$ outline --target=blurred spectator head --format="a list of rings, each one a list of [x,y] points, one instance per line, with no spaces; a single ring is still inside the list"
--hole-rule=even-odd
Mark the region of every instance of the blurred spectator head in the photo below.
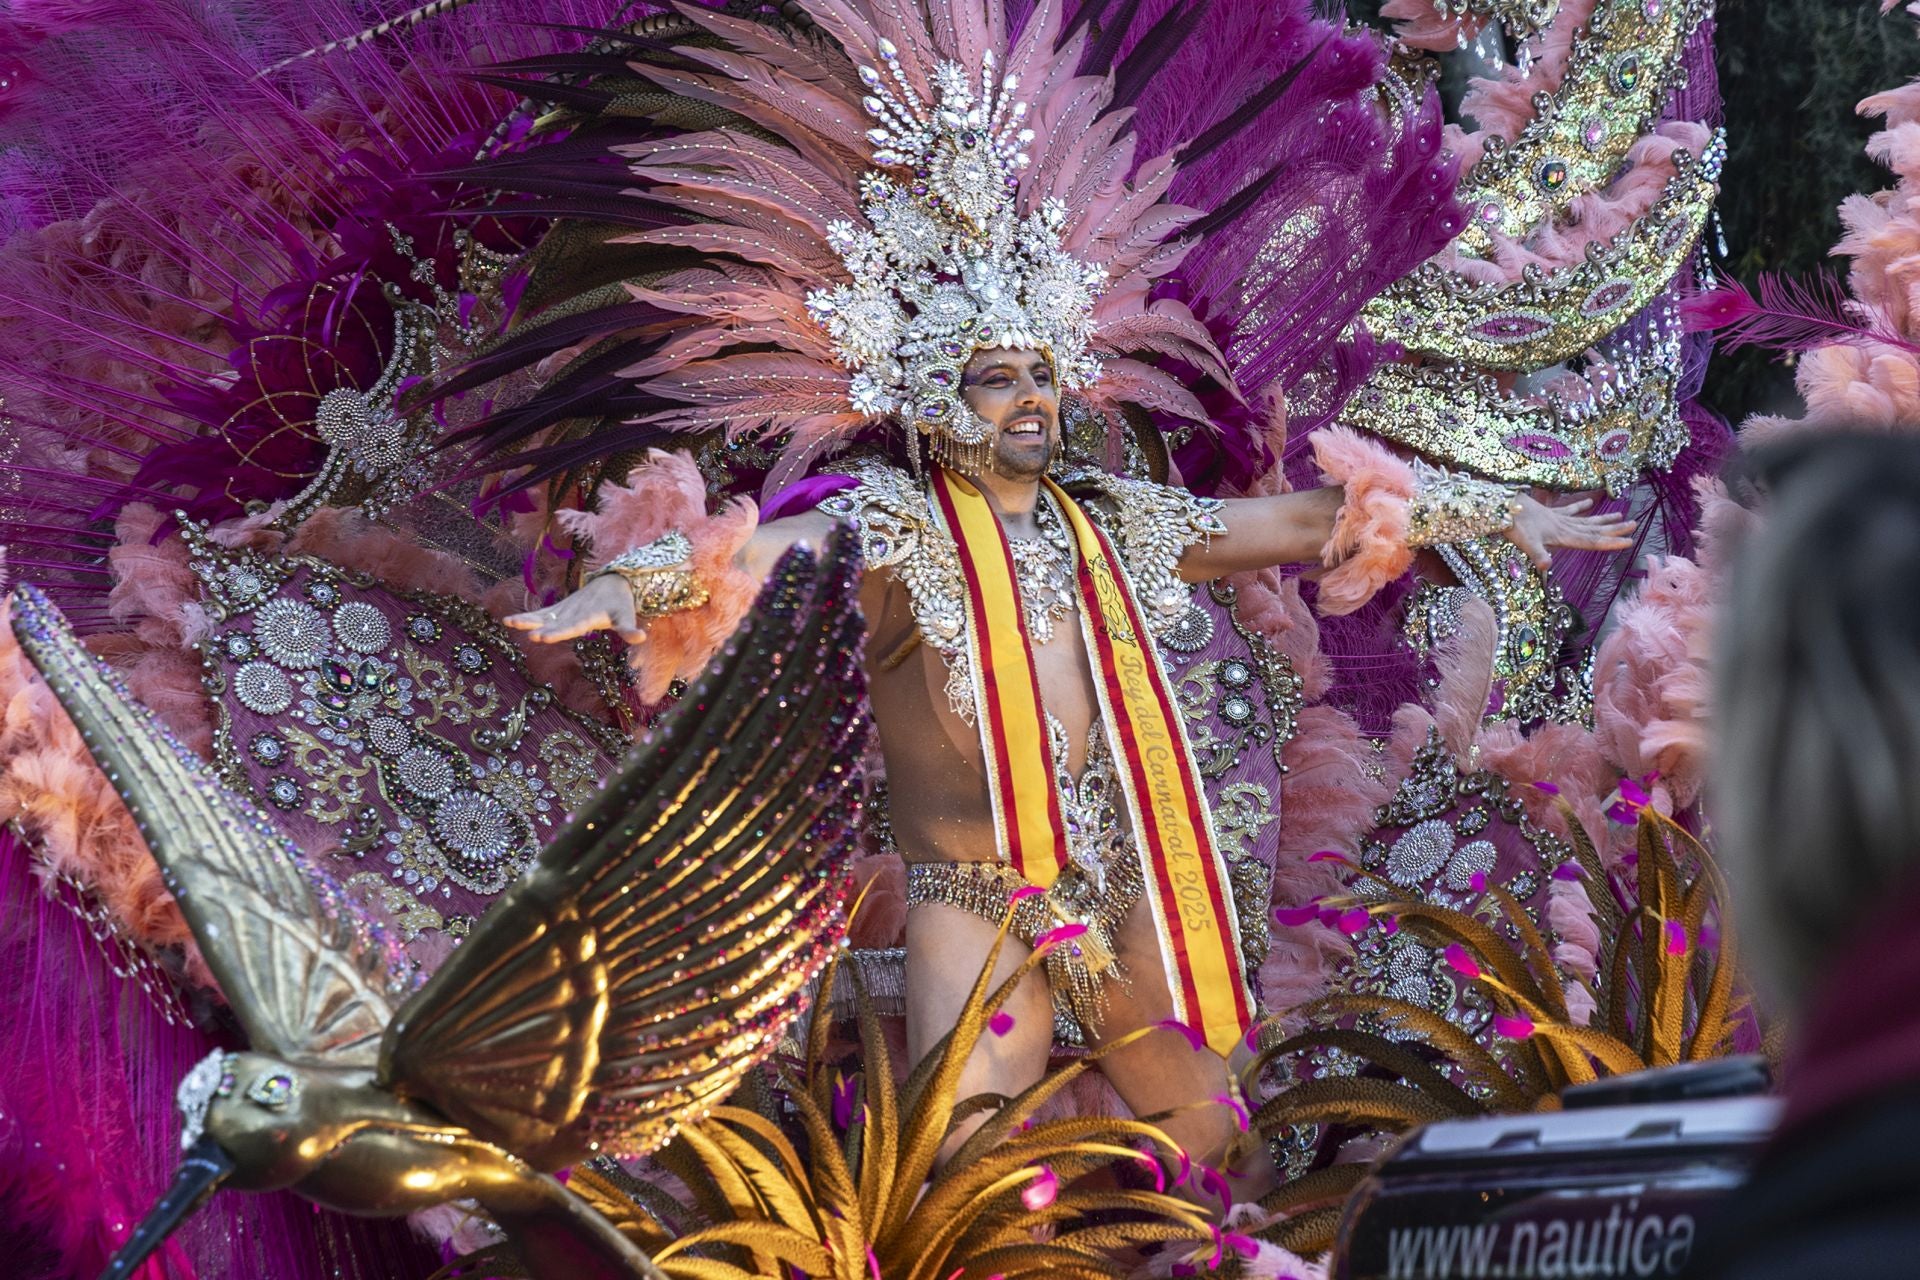
[[[1755,977],[1765,995],[1794,1004],[1805,998],[1828,959],[1870,919],[1920,888],[1920,437],[1828,435],[1751,458],[1751,476],[1763,495],[1764,522],[1742,547],[1716,631],[1715,849],[1726,866]]]

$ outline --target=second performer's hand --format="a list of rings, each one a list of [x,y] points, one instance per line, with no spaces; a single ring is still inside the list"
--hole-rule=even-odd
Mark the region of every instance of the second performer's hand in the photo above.
[[[506,626],[526,633],[529,639],[542,643],[554,643],[574,639],[596,630],[613,630],[630,645],[643,644],[647,633],[636,617],[633,592],[625,580],[614,574],[604,574],[589,580],[577,590],[549,607],[508,616],[503,619]]]
[[[1523,494],[1518,500],[1518,513],[1505,535],[1541,569],[1550,567],[1552,560],[1549,547],[1562,547],[1573,550],[1616,551],[1629,549],[1637,526],[1634,521],[1615,515],[1586,515],[1595,503],[1592,498],[1583,498],[1562,506],[1547,505]]]

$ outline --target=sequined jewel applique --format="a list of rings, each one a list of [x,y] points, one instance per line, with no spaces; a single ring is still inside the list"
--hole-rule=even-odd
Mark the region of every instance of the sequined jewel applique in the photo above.
[[[1578,617],[1550,576],[1536,568],[1524,553],[1503,537],[1484,537],[1438,546],[1438,553],[1459,584],[1451,587],[1422,582],[1409,603],[1405,625],[1408,643],[1423,657],[1454,632],[1463,603],[1477,596],[1495,612],[1494,698],[1487,718],[1527,723],[1542,721],[1590,725],[1593,709],[1590,651],[1567,653]]]
[[[1717,194],[1727,144],[1718,134],[1698,159],[1681,148],[1674,152],[1675,171],[1657,200],[1614,239],[1597,243],[1591,253],[1569,266],[1548,272],[1533,271],[1509,283],[1473,282],[1438,259],[1424,264],[1373,299],[1361,313],[1371,333],[1416,354],[1498,370],[1538,370],[1576,356],[1609,335],[1666,290],[1696,246]]]
[[[1073,615],[1077,604],[1073,574],[1073,552],[1060,514],[1054,510],[1054,501],[1044,493],[1034,512],[1041,531],[1037,538],[1009,539],[1009,548],[1029,636],[1034,644],[1047,645],[1054,639],[1056,625]]]
[[[967,616],[958,555],[951,536],[934,520],[925,488],[908,473],[870,458],[848,465],[857,485],[824,499],[819,510],[856,526],[868,568],[891,570],[904,585],[921,637],[941,656],[947,667],[946,693],[952,710],[970,725],[976,716],[965,631]],[[1090,469],[1062,471],[1060,481],[1093,520],[1112,534],[1120,563],[1156,639],[1193,635],[1193,589],[1179,577],[1179,560],[1190,546],[1225,533],[1220,502],[1168,486],[1118,477]],[[1058,570],[1050,565],[1042,570],[1028,569],[1035,588],[1027,604],[1034,641],[1044,644],[1073,607],[1058,600]],[[1050,558],[1049,553],[1028,549],[1030,566]],[[1042,531],[1057,515],[1049,509]],[[1036,628],[1031,614],[1045,619]]]
[[[275,1070],[261,1074],[248,1084],[244,1092],[246,1099],[268,1110],[286,1110],[299,1094],[299,1079],[286,1070]]]
[[[320,560],[230,550],[213,544],[196,525],[182,526],[220,631],[201,648],[207,684],[217,706],[216,757],[228,783],[255,794],[302,848],[325,849],[349,863],[338,872],[409,940],[454,918],[473,918],[530,862],[542,839],[610,773],[622,742],[615,733],[559,707],[550,691],[529,680],[509,637],[483,613],[452,597],[398,594]]]
[[[1492,887],[1506,891],[1538,930],[1551,934],[1542,888],[1550,883],[1553,870],[1574,857],[1570,844],[1532,820],[1505,780],[1492,773],[1463,771],[1435,732],[1417,752],[1409,775],[1377,816],[1380,827],[1361,844],[1360,864],[1380,880],[1356,882],[1361,897],[1401,896],[1474,916],[1509,935],[1515,926],[1487,896]],[[1462,980],[1434,946],[1425,945],[1411,929],[1388,931],[1372,922],[1355,940],[1354,957],[1336,986],[1341,989],[1391,997],[1437,1013],[1480,1039],[1497,1057],[1509,1054],[1512,1043],[1492,1034],[1492,1008],[1480,990]]]
[[[947,669],[945,690],[951,710],[970,725],[976,715],[965,630],[967,618],[958,552],[950,535],[934,520],[925,489],[906,472],[870,458],[857,460],[849,467],[856,487],[832,495],[820,504],[820,511],[854,525],[868,570],[890,570],[904,587],[920,638],[942,657]]]

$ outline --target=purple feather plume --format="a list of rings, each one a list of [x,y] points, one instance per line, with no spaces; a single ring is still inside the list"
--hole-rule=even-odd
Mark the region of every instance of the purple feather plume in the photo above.
[[[542,23],[607,21],[617,5],[586,0],[492,0],[261,76],[260,69],[407,12],[408,5],[285,0],[105,0],[19,7],[0,21],[0,52],[12,87],[0,93],[0,292],[10,303],[0,323],[0,390],[9,424],[13,493],[0,492],[0,542],[12,546],[17,573],[46,585],[83,630],[99,627],[107,583],[100,553],[122,508],[140,502],[218,520],[299,492],[326,456],[311,419],[326,391],[370,386],[390,355],[395,307],[383,283],[418,301],[432,293],[393,243],[404,235],[441,285],[451,287],[458,257],[448,210],[486,195],[456,180],[419,177],[467,165],[513,114],[514,94],[475,83],[470,68],[579,44]]]
[[[1841,279],[1829,273],[1817,272],[1803,278],[1767,273],[1758,278],[1758,296],[1737,281],[1726,281],[1720,287],[1685,300],[1683,314],[1691,331],[1712,333],[1725,351],[1754,346],[1774,349],[1784,354],[1797,354],[1832,345],[1884,345],[1920,355],[1920,345],[1905,337],[1851,297]]]
[[[1386,352],[1347,331],[1367,300],[1445,246],[1462,225],[1454,199],[1455,167],[1441,157],[1441,115],[1431,93],[1398,120],[1379,107],[1379,85],[1387,73],[1385,49],[1374,36],[1319,20],[1309,0],[1218,0],[1171,54],[1150,45],[1157,24],[1179,6],[1171,0],[1152,0],[1136,18],[1119,65],[1144,52],[1160,65],[1132,102],[1139,161],[1181,147],[1184,164],[1168,195],[1173,201],[1209,212],[1194,246],[1163,292],[1189,303],[1225,350],[1246,402],[1211,401],[1219,431],[1212,439],[1190,441],[1178,454],[1183,476],[1200,487],[1243,486],[1273,465],[1264,442],[1266,398],[1285,394],[1295,439],[1328,422]]]
[[[168,977],[144,957],[130,969],[111,934],[102,939],[79,914],[84,904],[71,886],[38,878],[27,845],[10,830],[0,830],[0,970],[9,978],[0,1001],[0,1243],[16,1280],[91,1280],[166,1184],[178,1156],[178,1119],[172,1097],[180,1076],[215,1047],[232,1047],[184,1021]],[[249,1276],[304,1280],[336,1275],[358,1280],[420,1280],[437,1269],[437,1258],[400,1223],[344,1218],[287,1195],[217,1195],[140,1274],[141,1280],[189,1280]]]

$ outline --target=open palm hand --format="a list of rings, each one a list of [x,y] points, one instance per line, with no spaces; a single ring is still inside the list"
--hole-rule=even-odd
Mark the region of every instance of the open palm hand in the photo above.
[[[508,627],[527,633],[528,638],[538,643],[555,643],[573,639],[597,630],[613,630],[630,645],[638,645],[646,640],[646,631],[637,618],[632,590],[625,580],[614,574],[603,574],[589,580],[577,590],[549,607],[508,616],[502,620]]]
[[[1537,566],[1545,570],[1552,562],[1550,548],[1561,547],[1573,550],[1616,551],[1630,549],[1636,522],[1617,515],[1586,515],[1594,504],[1593,498],[1583,498],[1558,506],[1544,504],[1526,495],[1519,497],[1516,518],[1505,534]]]

